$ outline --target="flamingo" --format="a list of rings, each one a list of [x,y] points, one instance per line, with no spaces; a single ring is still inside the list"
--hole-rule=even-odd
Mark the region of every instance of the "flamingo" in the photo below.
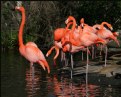
[[[96,33],[98,36],[99,37],[105,40],[107,45],[108,43],[110,40],[110,39],[115,41],[116,42],[118,46],[120,46],[119,41],[117,39],[118,33],[115,32],[113,33],[109,30],[104,27],[104,25],[108,25],[106,26],[112,30],[113,29],[111,25],[112,24],[110,24],[106,22],[103,22],[99,25],[95,25],[95,27],[97,27],[99,29]],[[105,65],[106,67],[107,55],[107,46],[105,46],[106,51],[105,56]],[[102,50],[102,45],[101,48]]]
[[[75,39],[74,36],[76,35],[74,34],[76,26],[77,25],[76,22],[75,18],[73,16],[69,16],[65,22],[67,25],[71,20],[73,23],[72,27],[70,31],[71,31],[69,35],[69,39],[67,38],[64,39],[64,41],[62,41],[62,46],[66,44],[67,43],[71,43],[73,45],[78,46],[80,43],[80,41],[75,41],[80,38]],[[65,34],[69,32],[68,31],[66,28],[65,33]],[[67,26],[67,28],[68,28],[68,27]],[[64,34],[64,36],[65,36],[65,35]]]
[[[48,49],[48,53],[47,51],[46,56],[47,57],[51,54],[54,49],[56,50],[56,53],[53,59],[56,60],[59,54],[59,49],[63,49],[63,53],[64,52],[70,51],[69,50],[70,47],[64,48],[66,49],[62,48],[62,44],[65,40],[64,41],[65,37],[68,37],[68,33],[67,35],[66,33],[71,30],[68,28],[72,23],[73,25],[73,22],[69,22],[71,23],[68,23],[66,28],[62,28],[65,30],[62,31],[62,29],[60,31],[60,28],[56,29],[54,33],[54,38],[55,36],[54,41],[54,46],[51,47],[49,51]],[[60,33],[60,37],[59,35],[58,32],[59,34],[59,29],[61,34]],[[73,49],[72,52],[74,51]],[[57,39],[56,37],[57,35]],[[61,38],[61,42],[60,40]],[[72,46],[72,48],[73,48],[73,47]],[[67,49],[68,49],[68,50],[67,51]]]
[[[48,49],[48,53],[47,51],[46,56],[47,57],[51,54],[54,49],[55,49],[56,53],[53,59],[55,61],[57,58],[59,54],[59,49],[62,49],[62,45],[61,41],[62,41],[64,36],[65,36],[65,28],[59,28],[55,30],[54,33],[54,46],[51,47],[49,51]],[[69,24],[66,25],[68,26],[72,24],[73,23],[69,23]],[[71,29],[66,29],[66,30],[70,30]],[[62,50],[65,52],[67,51]]]
[[[20,54],[26,58],[30,63],[30,65],[32,69],[33,73],[32,74],[34,78],[34,68],[33,63],[37,63],[36,62],[40,64],[45,71],[46,67],[49,74],[50,72],[50,68],[47,61],[46,60],[43,53],[42,52],[37,46],[34,42],[30,42],[26,43],[26,45],[23,44],[23,39],[22,34],[23,36],[23,31],[25,23],[25,11],[24,7],[20,6],[22,7],[15,6],[17,7],[14,8],[22,13],[22,19],[21,24],[19,30],[18,38],[19,42],[19,50]]]
[[[93,26],[90,26],[84,22],[84,18],[81,18],[80,21],[80,26],[83,30],[83,33],[88,32],[92,33],[96,33],[97,31],[96,27],[97,29],[97,25]],[[92,60],[94,57],[94,46],[92,44],[91,48],[92,46]],[[82,53],[83,53],[83,52],[82,51]]]
[[[53,49],[55,49],[57,53],[56,54],[54,58],[54,62],[55,60],[58,56],[59,52],[59,49],[62,48],[60,42],[62,38],[65,34],[65,28],[57,28],[54,32],[54,44],[58,46],[55,46],[51,47],[49,51],[47,52],[46,56],[48,57],[50,53],[51,53]],[[64,60],[65,60],[65,54],[62,50],[61,52],[61,61]],[[69,30],[69,29],[68,28],[68,30]]]
[[[90,46],[98,43],[105,44],[106,42],[106,41],[100,38],[96,34],[89,32],[90,31],[90,29],[89,30],[84,30],[85,27],[89,27],[88,25],[86,25],[83,27],[84,24],[81,24],[82,26],[80,26],[80,29],[82,29],[82,30],[80,30],[80,45],[86,47],[88,51],[88,48]],[[89,57],[88,57],[88,52],[87,52],[87,64],[86,64],[86,89],[88,93],[88,64],[89,64]],[[92,28],[90,27],[90,28]],[[92,29],[91,30],[92,31]],[[87,32],[86,31],[87,31]]]
[[[60,42],[62,38],[65,34],[65,28],[57,28],[54,32],[54,46],[51,47],[49,51],[48,49],[48,53],[47,51],[46,56],[47,57],[53,52],[51,51],[55,49],[56,51],[56,55],[54,57],[54,63],[59,54],[59,49],[61,49],[62,48],[61,43],[62,42]],[[65,60],[65,54],[62,50],[61,52],[61,61],[64,60]]]
[[[75,39],[76,37],[77,39],[77,41],[80,42],[78,39],[79,39],[79,35],[80,35],[77,29],[74,30],[74,32],[70,31],[72,30],[68,31],[67,30],[70,25],[67,25],[65,32],[65,36],[63,37],[61,41],[62,41],[62,44],[64,42],[66,43],[62,46],[64,47],[62,48],[64,52],[68,52],[67,51],[71,53],[71,80],[72,78],[73,63],[73,53],[75,53],[81,50],[84,50],[85,52],[84,46],[75,46],[72,41],[72,44],[70,39],[69,41],[70,37],[70,35],[73,33]],[[74,22],[71,22],[67,24],[71,24]],[[74,28],[73,27],[73,29],[74,29]],[[71,38],[72,38],[72,37],[71,36]],[[65,41],[66,41],[67,42],[65,42]]]
[[[69,22],[71,23],[68,23],[66,28],[65,29],[64,27],[62,32],[62,28],[59,28],[54,31],[54,38],[55,36],[54,41],[54,46],[51,47],[49,51],[48,49],[48,53],[47,51],[46,56],[47,57],[51,54],[54,49],[55,49],[56,53],[53,59],[55,64],[55,60],[56,60],[58,56],[60,51],[58,50],[60,49],[64,50],[61,52],[64,52],[64,53],[60,54],[63,55],[60,57],[64,57],[63,58],[66,62],[65,57],[65,52],[66,52],[68,51],[66,50],[70,48],[68,45],[66,49],[66,47],[64,48],[62,48],[62,42],[66,40],[64,40],[66,35],[66,37],[68,37],[68,33],[67,35],[66,33],[71,30],[68,28],[72,23],[73,25],[73,22]],[[76,48],[72,46],[72,52],[75,51],[73,49]],[[59,32],[60,30],[60,34]],[[60,40],[61,38],[61,42]],[[60,59],[62,60],[62,58]],[[59,34],[58,35],[58,33],[59,33]]]

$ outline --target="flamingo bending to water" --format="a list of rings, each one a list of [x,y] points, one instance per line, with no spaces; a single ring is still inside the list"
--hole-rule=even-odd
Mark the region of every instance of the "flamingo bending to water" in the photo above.
[[[43,53],[42,52],[37,46],[34,42],[30,42],[26,43],[26,45],[23,44],[23,36],[22,38],[23,32],[25,21],[25,11],[24,7],[21,6],[21,7],[16,6],[15,9],[20,11],[22,14],[22,21],[19,29],[19,33],[18,37],[19,41],[19,50],[21,55],[25,57],[29,62],[30,60],[30,64],[32,68],[34,68],[33,65],[33,63],[37,62],[38,63],[41,65],[44,70],[45,70],[45,68],[46,66],[49,74],[50,72],[50,68],[47,61],[46,60]]]

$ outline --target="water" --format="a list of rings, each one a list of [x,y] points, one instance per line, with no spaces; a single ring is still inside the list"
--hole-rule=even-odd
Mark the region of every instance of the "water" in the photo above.
[[[70,79],[70,73],[66,74],[60,73],[62,74],[58,75],[57,66],[56,68],[53,64],[52,55],[49,59],[48,57],[47,60],[51,66],[51,74],[48,75],[46,71],[42,70],[42,69],[39,65],[35,64],[34,65],[35,72],[34,79],[33,81],[32,78],[32,72],[30,68],[29,62],[19,54],[19,51],[5,51],[1,53],[1,97],[86,97],[86,91],[85,86],[86,88],[84,76],[73,77],[73,80]],[[106,85],[103,83],[98,83],[94,82],[100,79],[98,79],[93,77],[94,80],[88,79],[92,81],[89,81],[88,84],[88,97],[121,97],[121,86],[117,85]]]

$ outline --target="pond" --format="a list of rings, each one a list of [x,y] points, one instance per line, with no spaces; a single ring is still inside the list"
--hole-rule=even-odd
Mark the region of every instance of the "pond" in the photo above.
[[[72,81],[70,78],[70,72],[64,73],[58,73],[58,70],[59,66],[54,66],[52,58],[53,56],[52,54],[47,60],[51,67],[51,73],[48,75],[46,71],[42,70],[42,69],[38,64],[34,64],[35,73],[34,76],[34,80],[32,80],[32,75],[29,63],[26,59],[19,54],[19,51],[2,51],[1,54],[1,97],[86,97],[86,94],[85,75],[79,76],[81,75],[75,76],[74,76]],[[101,77],[94,76],[89,78],[90,81],[88,83],[88,97],[121,97],[121,84],[116,84],[112,85],[108,84],[105,84],[105,81],[101,82],[99,78]],[[116,79],[118,80],[114,80],[113,83],[116,83],[116,81],[121,81],[120,79]],[[59,65],[63,65],[59,62],[56,62],[61,64],[57,64]],[[46,53],[47,52],[43,53],[46,54]]]

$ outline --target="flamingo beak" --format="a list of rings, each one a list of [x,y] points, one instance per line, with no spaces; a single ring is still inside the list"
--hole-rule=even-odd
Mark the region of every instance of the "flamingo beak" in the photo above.
[[[20,9],[20,7],[16,6],[15,9],[16,10]]]
[[[84,24],[82,22],[81,25],[82,29],[84,26]]]
[[[64,22],[67,24],[68,24],[68,19]]]
[[[111,30],[113,30],[113,27],[110,27]]]
[[[110,36],[110,38],[116,42],[119,47],[120,47],[120,44],[118,40],[115,36]]]
[[[117,37],[119,36],[119,32],[113,32],[113,34],[116,38]]]

